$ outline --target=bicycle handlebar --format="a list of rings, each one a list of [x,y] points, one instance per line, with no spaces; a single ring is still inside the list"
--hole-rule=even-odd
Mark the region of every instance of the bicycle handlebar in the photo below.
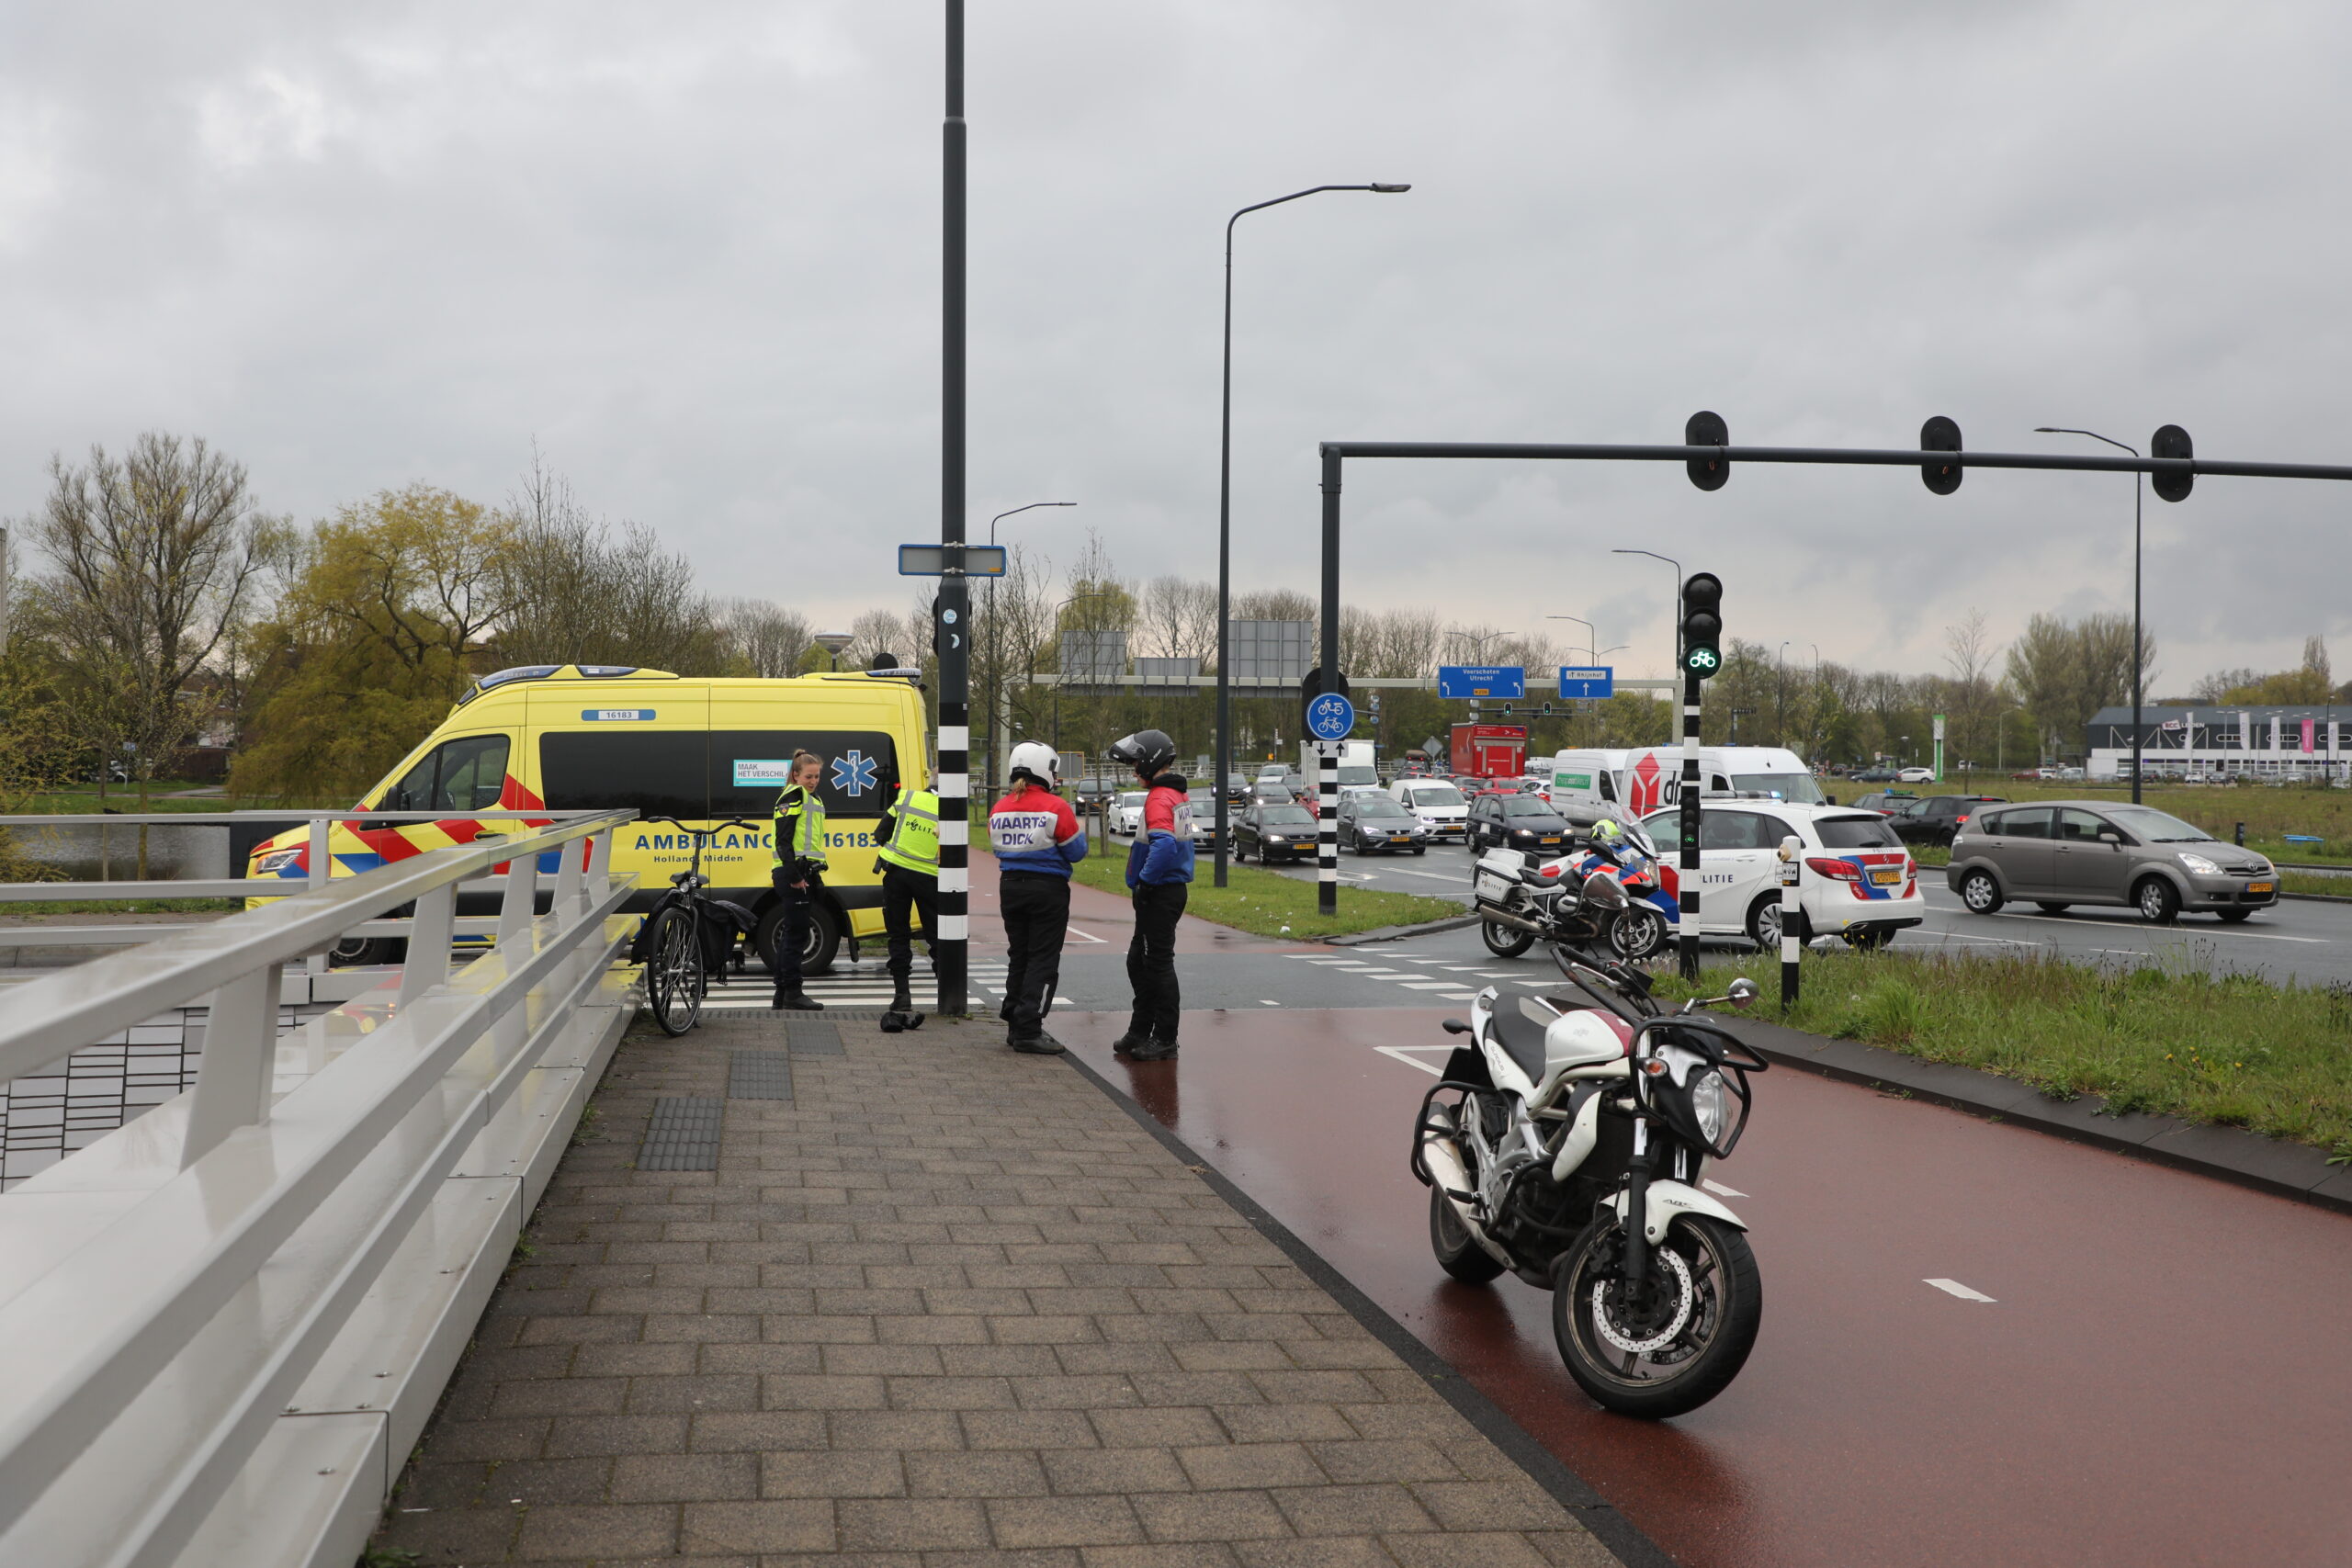
[[[738,818],[718,820],[708,828],[698,828],[673,816],[650,815],[639,818],[640,821],[651,823],[665,823],[679,827],[699,838],[707,837],[725,828],[740,828],[757,831],[767,824]]]

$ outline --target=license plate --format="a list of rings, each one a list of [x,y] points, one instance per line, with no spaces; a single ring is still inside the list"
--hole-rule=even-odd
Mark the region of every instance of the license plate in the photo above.
[[[1391,834],[1388,842],[1399,844],[1410,842],[1410,836],[1407,834]]]
[[[2274,884],[2267,882],[2256,882],[2248,884],[2247,889],[2248,893],[2262,894],[2267,894],[2274,891]]]
[[[1561,839],[1556,835],[1540,837],[1538,842],[1548,845],[1555,845],[1559,843]]]
[[[1898,884],[1903,878],[1903,874],[1899,869],[1892,868],[1871,869],[1870,875],[1871,883],[1876,886],[1893,886]]]

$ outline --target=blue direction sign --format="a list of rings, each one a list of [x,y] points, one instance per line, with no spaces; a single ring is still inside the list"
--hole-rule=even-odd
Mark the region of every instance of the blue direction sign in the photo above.
[[[1318,740],[1342,740],[1351,733],[1355,722],[1355,710],[1349,698],[1335,693],[1318,695],[1306,707],[1306,723],[1311,734]]]
[[[1523,698],[1525,694],[1525,671],[1523,667],[1442,666],[1439,672],[1439,695],[1445,699]]]
[[[1613,696],[1613,667],[1561,667],[1558,671],[1558,694],[1563,698],[1605,699]]]

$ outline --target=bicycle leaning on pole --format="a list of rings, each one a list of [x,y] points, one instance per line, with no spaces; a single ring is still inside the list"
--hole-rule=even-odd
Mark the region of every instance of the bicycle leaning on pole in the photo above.
[[[725,829],[741,829],[757,833],[768,830],[768,824],[729,819],[699,829],[673,817],[645,817],[641,821],[674,825],[692,836],[692,860],[689,869],[672,874],[671,887],[646,917],[629,953],[629,961],[644,964],[648,1005],[659,1027],[670,1036],[682,1035],[698,1022],[710,977],[732,964],[739,974],[744,966],[743,945],[756,930],[757,918],[741,905],[710,896],[700,866],[706,841]]]

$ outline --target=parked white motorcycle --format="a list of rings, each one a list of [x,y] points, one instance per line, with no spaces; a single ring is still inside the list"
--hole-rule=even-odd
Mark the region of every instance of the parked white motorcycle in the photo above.
[[[1489,987],[1478,994],[1470,1021],[1447,1020],[1444,1028],[1471,1041],[1454,1051],[1418,1115],[1411,1168],[1430,1190],[1430,1239],[1439,1264],[1457,1280],[1484,1284],[1506,1271],[1554,1293],[1555,1338],[1571,1376],[1595,1402],[1625,1415],[1659,1419],[1686,1413],[1717,1395],[1743,1367],[1760,1325],[1760,1277],[1741,1220],[1701,1185],[1712,1162],[1732,1155],[1751,1103],[1747,1077],[1769,1065],[1698,1009],[1725,1003],[1744,1009],[1758,993],[1752,981],[1736,980],[1727,995],[1668,1014],[1651,998],[1649,976],[1614,961],[1596,969],[1556,943],[1551,950],[1570,987],[1535,1000],[1551,1016],[1537,1020]]]

